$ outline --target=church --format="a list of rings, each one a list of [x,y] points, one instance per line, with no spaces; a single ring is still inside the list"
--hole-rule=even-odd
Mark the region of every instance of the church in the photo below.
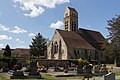
[[[78,59],[80,58],[93,61],[96,60],[104,61],[105,59],[105,54],[103,54],[103,52],[102,45],[105,39],[100,32],[86,29],[78,28],[78,11],[77,13],[76,9],[69,7],[67,7],[64,13],[64,30],[56,29],[54,34],[50,42],[47,47],[47,59],[54,60],[65,60]]]

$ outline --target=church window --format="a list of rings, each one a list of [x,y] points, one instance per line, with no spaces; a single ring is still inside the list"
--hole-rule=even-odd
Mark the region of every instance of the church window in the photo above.
[[[68,30],[68,21],[66,19],[65,24],[65,30]]]
[[[78,49],[77,51],[77,55],[79,56],[76,57],[80,58],[80,54],[78,53],[80,53]]]
[[[55,42],[54,47],[54,53],[57,53],[58,51],[58,46],[57,42]]]
[[[74,31],[76,31],[76,21],[74,21]]]
[[[72,20],[72,31],[74,31],[74,24]]]
[[[76,29],[76,21],[72,21],[72,31],[74,31],[75,33]]]
[[[77,52],[79,55],[79,50]]]
[[[85,50],[85,56],[87,60],[88,58],[88,53],[86,49]]]
[[[97,60],[98,59],[98,55],[96,50],[95,53],[94,59]]]
[[[66,13],[65,16],[68,16],[68,13]]]
[[[72,13],[72,17],[74,14],[75,13]]]
[[[77,59],[77,57],[76,50],[74,50],[75,59]]]

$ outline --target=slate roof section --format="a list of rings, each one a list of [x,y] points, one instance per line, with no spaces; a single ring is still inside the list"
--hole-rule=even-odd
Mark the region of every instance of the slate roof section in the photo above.
[[[29,57],[30,55],[29,49],[21,48],[17,48],[13,50],[12,51],[13,56],[14,55],[18,55],[19,58],[19,56],[22,57]]]
[[[68,7],[67,8],[71,10],[69,11],[73,11],[78,13],[74,8]]]
[[[56,32],[57,30],[65,42],[68,47],[77,48],[89,49],[92,50],[90,49],[95,50],[95,48],[90,45],[86,40],[81,37],[78,33],[74,32],[61,30],[57,29]]]
[[[96,31],[90,30],[79,28],[79,35],[83,37],[88,43],[92,45],[95,49],[100,50],[102,49],[102,44],[103,44],[105,39],[100,32]]]

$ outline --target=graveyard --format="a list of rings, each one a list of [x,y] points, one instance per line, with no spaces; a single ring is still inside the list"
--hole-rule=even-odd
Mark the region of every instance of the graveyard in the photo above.
[[[9,1],[4,0],[0,0],[0,58],[0,80],[120,80],[120,17],[119,13],[120,5],[119,6],[120,1],[94,0],[89,1],[83,0],[7,0]],[[114,14],[116,17],[111,18]]]
[[[119,67],[115,67],[115,66],[113,63],[112,65],[108,64],[94,64],[96,65],[91,64],[87,61],[82,59],[78,59],[77,61],[77,65],[72,64],[70,67],[69,65],[59,66],[58,64],[55,66],[51,66],[47,67],[43,65],[38,65],[36,61],[34,61],[30,62],[30,63],[29,67],[22,67],[24,68],[17,70],[19,69],[13,69],[6,71],[2,71],[1,69],[0,74],[0,80],[23,80],[21,79],[28,80],[84,80],[82,79],[87,80],[119,80],[120,78],[120,69]]]

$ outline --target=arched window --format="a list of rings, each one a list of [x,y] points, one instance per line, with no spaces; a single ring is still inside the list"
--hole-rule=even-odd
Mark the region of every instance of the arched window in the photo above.
[[[79,58],[78,57],[77,52],[76,54],[76,50],[74,50],[75,59]]]
[[[58,47],[57,40],[54,45],[54,53],[57,53],[58,51]]]

